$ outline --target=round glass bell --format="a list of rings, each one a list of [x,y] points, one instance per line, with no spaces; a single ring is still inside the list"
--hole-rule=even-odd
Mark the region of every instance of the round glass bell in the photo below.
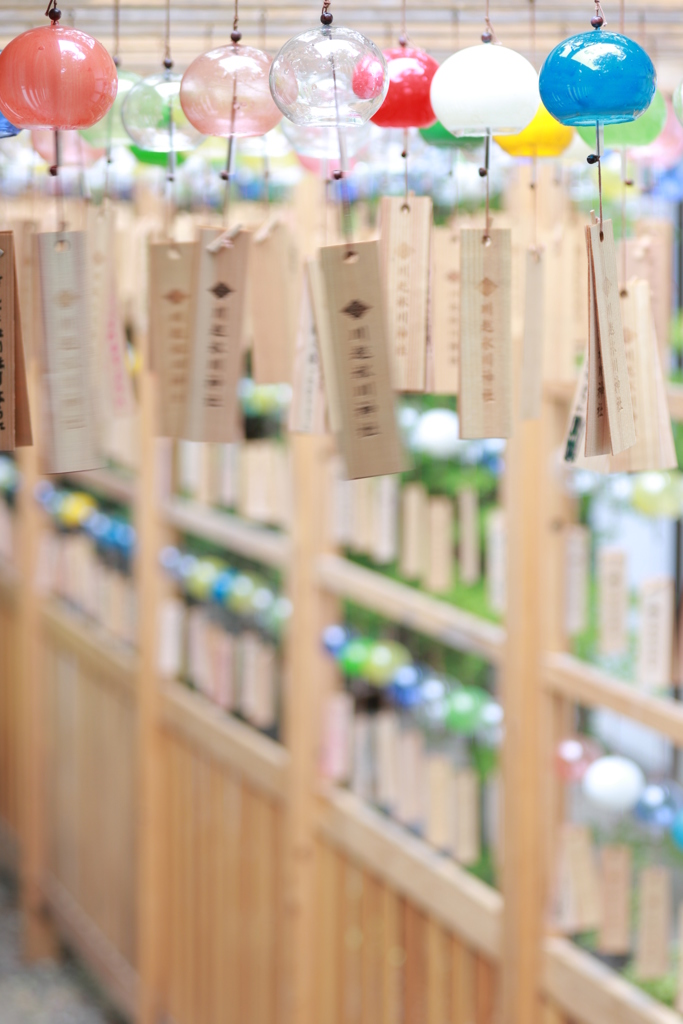
[[[656,71],[648,55],[637,43],[625,36],[600,29],[595,29],[566,39],[552,50],[546,59],[540,73],[540,89],[542,101],[550,113],[563,124],[576,126],[601,124],[606,125],[632,121],[643,113],[651,103],[655,91]]]
[[[495,136],[495,141],[505,152],[514,157],[539,157],[544,158],[557,157],[563,153],[571,143],[573,136],[573,129],[558,122],[541,104],[529,125],[520,133],[515,135]]]
[[[0,53],[0,106],[5,117],[18,128],[46,128],[65,130],[88,128],[100,120],[114,103],[117,89],[117,77],[114,62],[105,48],[91,36],[73,28],[61,26],[56,19],[50,24],[24,32],[12,40]]]
[[[365,124],[380,107],[386,95],[389,83],[385,61],[381,52],[373,42],[355,30],[343,27],[323,26],[292,38],[283,46],[273,62],[270,72],[270,86],[273,99],[286,118],[298,125],[336,126],[353,127]]]
[[[138,149],[156,153],[185,152],[192,150],[202,141],[203,137],[187,118],[179,102],[181,76],[166,71],[143,79],[136,83],[125,98],[121,112],[124,128]]]
[[[431,83],[431,100],[435,115],[447,130],[456,136],[484,136],[490,133],[496,135],[520,133],[532,120],[539,106],[538,76],[532,64],[516,51],[489,42],[459,50],[451,55],[437,70]]]
[[[281,125],[282,132],[292,147],[299,156],[310,157],[319,160],[339,160],[339,137],[336,128],[298,125],[284,118]],[[352,158],[369,143],[371,134],[371,126],[368,122],[358,127],[344,131],[347,155]]]
[[[471,149],[477,148],[481,146],[481,137],[477,137],[455,136],[445,128],[441,122],[437,120],[434,124],[426,128],[420,128],[419,133],[423,140],[428,144],[435,147],[448,149],[452,148]]]
[[[140,76],[132,72],[119,70],[117,92],[115,102],[103,119],[93,126],[83,130],[82,134],[90,145],[100,148],[110,146],[129,146],[130,138],[124,127],[121,117],[122,106],[128,94],[135,84],[140,81]]]
[[[265,52],[253,47],[231,44],[204,53],[194,60],[183,75],[180,90],[180,103],[190,123],[203,134],[224,137],[244,137],[261,136],[276,126],[282,117],[270,94],[269,77],[271,59]]]
[[[379,109],[372,117],[373,122],[381,127],[392,128],[426,127],[434,123],[435,118],[430,99],[430,90],[431,82],[440,65],[423,50],[407,46],[400,46],[384,50],[383,55],[386,61],[389,79],[389,87],[384,101]]]
[[[662,94],[656,89],[653,99],[646,111],[632,121],[604,125],[604,145],[606,149],[621,147],[635,147],[648,145],[655,141],[663,131],[667,115],[666,102]],[[595,127],[578,126],[577,130],[582,139],[590,145],[595,143]]]

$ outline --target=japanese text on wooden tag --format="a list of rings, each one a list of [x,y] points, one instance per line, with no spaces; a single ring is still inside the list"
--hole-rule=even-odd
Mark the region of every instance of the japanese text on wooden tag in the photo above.
[[[355,243],[351,256],[347,245],[329,246],[319,250],[340,401],[341,430],[339,440],[349,478],[383,475],[404,471],[406,462],[399,435],[391,383],[383,307],[384,302],[379,273],[378,244],[374,242]]]
[[[382,197],[380,210],[381,232],[380,247],[382,271],[386,297],[387,324],[392,360],[394,385],[398,391],[424,391],[425,385],[432,208],[432,198],[411,196],[406,200],[400,197]]]
[[[192,305],[191,284],[196,243],[152,243],[149,247],[149,274],[150,308],[149,327],[152,368],[157,371],[160,391],[159,412],[159,431],[162,436],[182,437],[184,433],[188,384],[190,339],[192,327]]]
[[[238,386],[240,378],[246,272],[251,235],[243,230],[232,233],[229,243],[216,248],[212,245],[221,233],[214,229],[201,230],[195,255],[193,313],[185,435],[188,439],[215,442],[234,442],[239,436],[239,417]]]
[[[460,322],[461,366],[459,399],[460,429],[462,438],[509,437],[512,429],[511,343],[511,233],[509,229],[498,229],[490,231],[490,244],[484,244],[481,230],[463,229],[461,233],[461,315]]]
[[[459,389],[460,357],[460,243],[458,235],[449,227],[434,227],[432,234],[433,241],[431,282],[432,290],[432,344],[434,364],[434,394],[456,395]]]
[[[543,365],[544,329],[545,325],[544,290],[545,252],[539,248],[528,249],[526,256],[525,302],[520,387],[520,416],[522,420],[539,419],[541,412]]]
[[[90,315],[86,285],[86,232],[63,232],[59,233],[41,233],[36,236],[40,270],[44,361],[44,375],[43,379],[46,423],[46,471],[50,473],[74,472],[98,467],[103,463],[99,456],[90,341]]]

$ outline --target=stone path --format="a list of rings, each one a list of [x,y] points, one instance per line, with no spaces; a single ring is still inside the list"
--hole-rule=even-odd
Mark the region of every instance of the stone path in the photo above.
[[[21,961],[19,954],[19,914],[11,891],[0,879],[0,1024],[117,1024],[117,1018],[103,1009],[96,992],[76,964],[68,959],[59,964],[47,961],[28,966]]]

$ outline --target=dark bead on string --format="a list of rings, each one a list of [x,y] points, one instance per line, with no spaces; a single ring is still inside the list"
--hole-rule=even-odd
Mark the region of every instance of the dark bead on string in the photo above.
[[[624,184],[625,186],[630,187],[634,185],[634,180],[632,179],[625,179]]]
[[[595,29],[600,29],[604,23],[604,18],[599,15],[595,15],[591,20],[591,26]]]
[[[333,176],[334,180],[338,181],[342,179],[343,177],[343,172],[341,169],[337,169],[333,171]]]
[[[595,154],[590,154],[587,158],[587,162],[591,165],[598,163],[600,159],[599,155]]]
[[[58,176],[58,167],[57,165],[53,165],[49,167],[49,174],[54,177]]]
[[[407,159],[408,155],[408,151],[404,149],[401,153],[401,157],[404,159]]]
[[[114,55],[113,60],[114,65],[118,68],[120,65],[121,61],[119,56],[115,56]]]
[[[479,167],[478,172],[480,177],[483,178],[487,177],[488,173],[488,171],[486,167]]]
[[[163,61],[163,65],[165,69],[170,70],[172,69],[173,65],[173,61],[170,57],[166,57]]]
[[[224,169],[220,172],[220,176],[223,181],[228,181],[230,177],[230,175],[228,171]]]
[[[238,44],[242,37],[242,33],[236,29],[231,32],[231,39],[234,44]]]
[[[491,43],[493,38],[492,32],[488,31],[482,33],[481,38],[483,43]]]
[[[54,7],[48,12],[48,16],[53,23],[58,22],[61,18],[62,13],[60,9]]]
[[[333,15],[328,11],[324,11],[321,15],[320,19],[321,23],[325,26],[330,26],[333,21]]]
[[[408,39],[406,35],[402,34],[399,38],[398,42],[401,47],[404,48],[408,45]]]

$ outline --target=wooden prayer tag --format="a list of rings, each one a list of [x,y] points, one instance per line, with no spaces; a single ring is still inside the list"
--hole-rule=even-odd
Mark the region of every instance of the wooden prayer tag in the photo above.
[[[605,655],[621,654],[625,651],[627,640],[626,625],[628,600],[626,550],[615,547],[604,547],[599,550],[597,560],[598,592],[599,638],[600,652]]]
[[[611,459],[610,472],[648,471],[676,468],[677,461],[659,352],[655,332],[648,281],[633,279],[622,289],[621,304],[625,346],[636,435],[635,444]]]
[[[480,832],[480,820],[479,779],[473,768],[462,768],[454,771],[455,827],[454,857],[461,863],[467,865],[475,863],[479,858],[481,853]]]
[[[190,349],[189,384],[185,438],[216,442],[233,442],[240,436],[238,390],[242,359],[242,341],[244,322],[246,272],[251,234],[237,229],[226,243],[217,247],[213,244],[221,233],[214,229],[201,230],[195,254],[192,339]]]
[[[90,314],[86,284],[86,232],[41,233],[36,236],[41,286],[42,324],[44,359],[44,374],[43,378],[45,419],[45,470],[49,473],[75,472],[98,467],[103,464],[98,452],[98,436],[90,339]]]
[[[631,948],[631,877],[632,869],[631,848],[625,845],[607,845],[600,850],[600,896],[601,908],[598,947],[601,953],[611,955],[627,955]]]
[[[643,218],[636,222],[636,237],[619,242],[619,249],[626,244],[626,282],[634,277],[647,280],[650,286],[656,335],[661,362],[666,362],[669,349],[669,323],[671,314],[673,273],[672,260],[674,249],[673,224],[668,218]],[[619,266],[622,267],[622,252],[619,251]]]
[[[331,694],[326,703],[325,714],[324,736],[321,771],[325,778],[337,783],[343,783],[348,780],[351,769],[351,744],[353,720],[353,697],[345,691],[339,691]]]
[[[488,602],[491,609],[500,614],[505,613],[507,598],[507,532],[506,517],[504,509],[494,508],[488,514],[486,522],[486,573],[487,595]]]
[[[576,463],[585,452],[586,421],[589,378],[589,354],[587,350],[578,379],[574,395],[563,448],[563,459],[569,463]]]
[[[427,783],[427,809],[425,833],[428,842],[438,850],[452,852],[455,844],[456,816],[455,771],[449,757],[433,753],[427,759],[426,769]]]
[[[409,580],[422,581],[427,566],[428,506],[428,495],[423,485],[417,481],[404,485],[401,494],[401,511],[400,573]]]
[[[590,531],[588,527],[573,523],[565,528],[565,606],[564,625],[567,636],[572,637],[584,631],[587,626],[587,611],[590,563]]]
[[[149,328],[151,366],[158,373],[160,394],[159,408],[159,431],[160,435],[179,438],[184,436],[188,383],[190,342],[192,326],[192,303],[191,286],[196,243],[163,243],[149,244],[149,285],[150,305]]]
[[[602,225],[602,241],[600,224],[591,225],[586,232],[589,269],[589,378],[586,446],[586,455],[596,455],[610,452],[616,454],[634,445],[636,437],[620,307],[616,254],[611,220],[605,220]]]
[[[387,315],[387,330],[392,358],[393,379],[394,387],[400,391],[420,392],[425,390],[426,356],[428,323],[432,204],[432,198],[411,196],[407,200],[401,197],[382,197],[380,207],[380,245],[382,276],[385,291]]]
[[[562,827],[560,856],[561,860],[560,883],[560,896],[561,905],[559,925],[565,933],[573,934],[594,929],[600,925],[600,893],[593,846],[588,826],[566,821]]]
[[[640,617],[638,645],[637,680],[641,687],[655,690],[671,686],[672,676],[673,629],[675,605],[673,578],[667,577],[659,577],[644,581],[640,590]]]
[[[299,313],[301,282],[300,260],[295,238],[287,225],[279,218],[273,218],[254,234],[249,258],[252,332],[253,332],[252,369],[254,381],[258,384],[291,382]]]
[[[11,451],[18,447],[32,445],[32,436],[21,325],[14,236],[12,231],[2,231],[0,235],[0,451]]]
[[[538,247],[527,250],[526,262],[524,325],[520,386],[520,419],[525,420],[539,419],[541,412],[541,407],[543,372],[543,354],[545,327],[544,286],[545,252]]]
[[[435,394],[457,395],[459,388],[460,354],[460,238],[450,227],[434,227],[432,231],[431,312],[431,336],[434,365],[434,383],[433,390]]]
[[[326,409],[322,367],[315,317],[313,313],[308,274],[306,272],[301,302],[300,317],[294,359],[292,403],[290,408],[289,429],[294,433],[325,434]]]
[[[635,967],[636,976],[641,980],[650,980],[660,978],[668,973],[670,966],[671,909],[671,876],[668,868],[658,865],[654,865],[645,868],[641,871],[638,888],[639,892],[639,905]]]
[[[458,494],[459,534],[459,572],[461,582],[468,586],[473,585],[478,582],[481,576],[481,556],[479,534],[479,503],[477,490],[470,488],[465,488]]]
[[[379,806],[390,812],[395,809],[398,799],[397,754],[397,744],[399,729],[399,722],[397,712],[392,709],[383,709],[375,717],[375,740],[376,764],[375,797]]]
[[[380,283],[378,242],[354,243],[351,253],[347,244],[321,248],[320,257],[340,404],[341,431],[339,441],[349,479],[402,472],[407,466],[399,435],[390,376],[386,329],[383,310],[384,300]]]
[[[485,244],[481,229],[462,229],[461,234],[461,293],[460,324],[461,363],[459,399],[460,429],[462,438],[510,437],[512,429],[511,344],[511,233],[509,229],[498,229],[490,231],[490,244]]]
[[[428,542],[427,561],[425,585],[428,590],[440,594],[447,593],[452,588],[454,577],[454,543],[453,539],[454,511],[452,498],[446,496],[436,495],[428,499],[428,527],[427,534]]]
[[[399,476],[382,476],[375,479],[373,510],[373,538],[371,552],[373,560],[380,565],[390,564],[396,560],[398,545]]]

